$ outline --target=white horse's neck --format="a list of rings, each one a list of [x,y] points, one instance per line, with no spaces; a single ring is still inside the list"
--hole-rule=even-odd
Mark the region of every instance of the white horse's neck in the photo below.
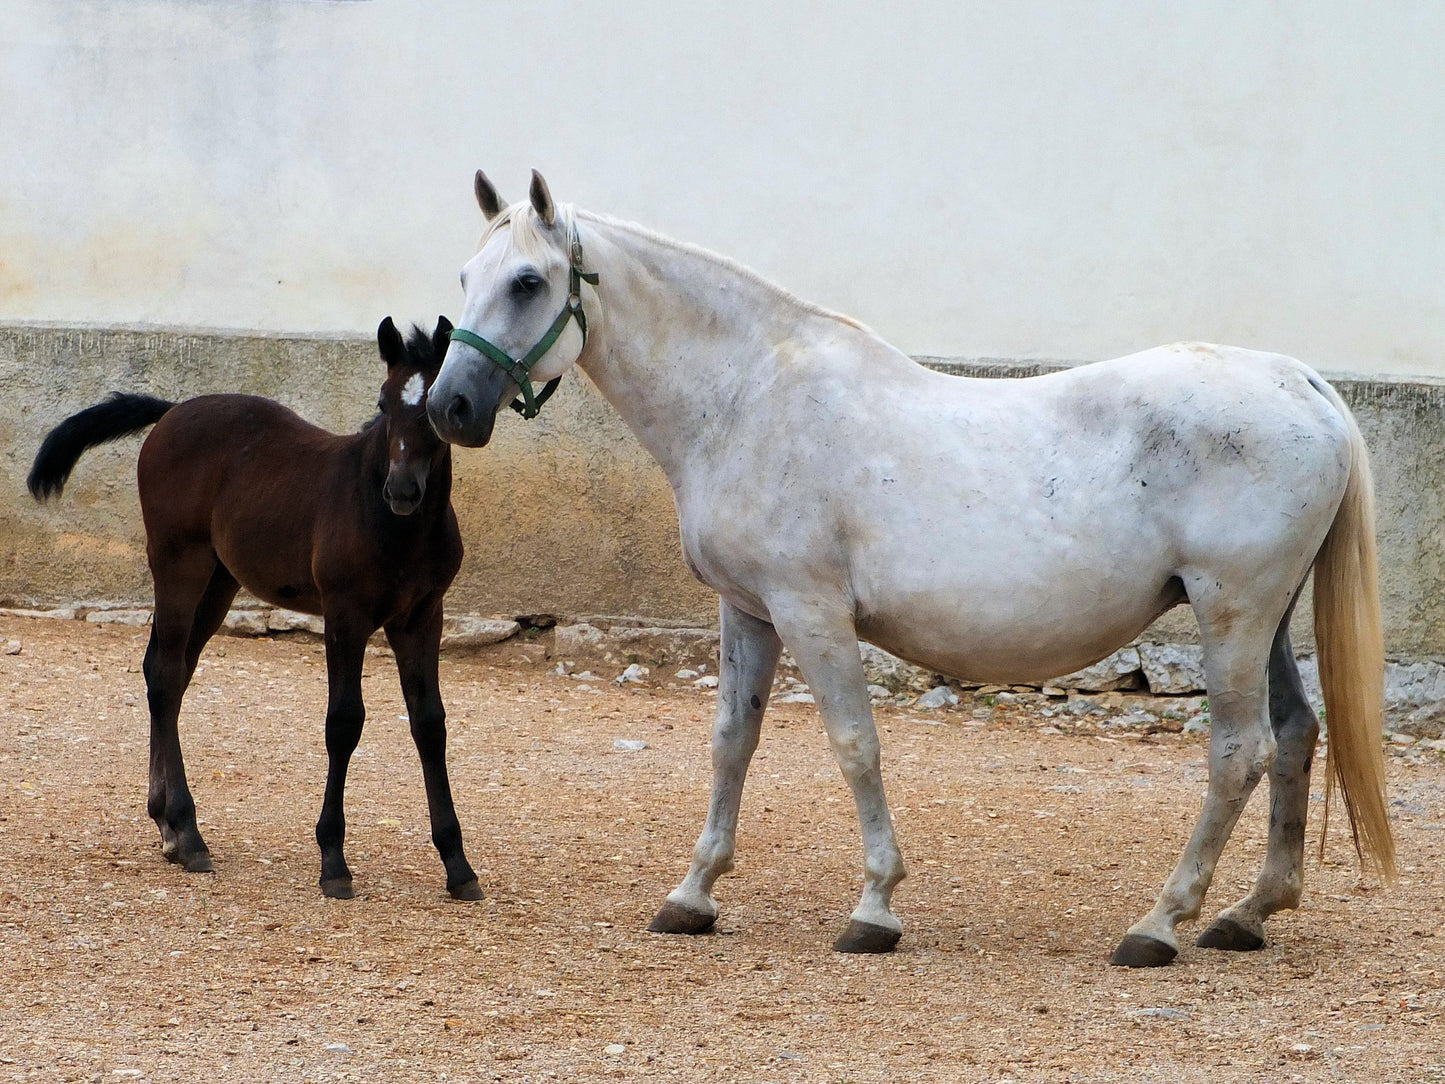
[[[590,339],[579,364],[677,486],[688,463],[711,453],[710,444],[730,431],[734,415],[768,393],[781,354],[795,355],[831,341],[856,339],[858,348],[896,353],[860,323],[796,298],[746,268],[700,248],[666,238],[638,226],[584,212],[576,212],[586,266],[602,275],[597,291],[602,312],[599,333]]]

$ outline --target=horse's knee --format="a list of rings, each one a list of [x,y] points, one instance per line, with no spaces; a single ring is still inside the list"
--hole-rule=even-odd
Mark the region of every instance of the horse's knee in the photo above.
[[[325,741],[328,754],[333,757],[349,758],[359,743],[365,720],[365,710],[359,703],[332,706],[327,713],[325,723]]]
[[[863,779],[870,773],[878,774],[880,770],[881,750],[877,738],[854,734],[840,736],[830,740],[830,748],[833,756],[844,776],[851,784]]]
[[[419,712],[410,720],[410,730],[413,741],[419,755],[424,760],[445,757],[447,738],[444,711],[438,711]]]

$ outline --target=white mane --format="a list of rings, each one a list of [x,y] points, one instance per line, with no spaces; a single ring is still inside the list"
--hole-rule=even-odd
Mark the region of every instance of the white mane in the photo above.
[[[743,264],[695,244],[680,241],[633,222],[576,208],[571,204],[557,204],[557,213],[564,226],[580,219],[631,235],[651,244],[704,260],[724,269],[768,293],[780,301],[814,315],[838,321],[869,334],[876,334],[871,328],[854,318],[803,299]],[[550,242],[532,206],[524,201],[509,206],[491,220],[478,245],[479,249],[487,244],[492,235],[504,226],[511,226],[511,245],[523,255],[534,258],[540,256]]]
[[[803,299],[743,264],[693,243],[680,241],[633,222],[581,209],[575,211],[568,205],[567,212],[576,216],[637,237],[647,242],[708,261],[759,287],[786,303],[818,316],[836,320],[871,334],[875,334],[870,328],[857,319]]]

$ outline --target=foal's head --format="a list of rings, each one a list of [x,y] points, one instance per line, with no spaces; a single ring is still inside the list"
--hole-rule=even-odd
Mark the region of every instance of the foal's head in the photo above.
[[[385,426],[389,467],[382,493],[393,513],[404,516],[413,513],[421,504],[430,472],[445,460],[450,450],[437,436],[427,417],[427,394],[439,370],[449,342],[452,324],[442,316],[431,336],[416,326],[405,341],[389,316],[379,326],[377,334],[378,348],[389,369],[377,403],[382,416],[377,423]]]

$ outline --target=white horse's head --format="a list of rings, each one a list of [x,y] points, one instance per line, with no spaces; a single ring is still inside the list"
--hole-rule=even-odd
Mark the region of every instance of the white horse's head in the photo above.
[[[528,202],[506,205],[480,169],[475,178],[476,199],[489,223],[477,253],[463,268],[464,311],[453,334],[443,367],[429,395],[428,414],[437,433],[448,442],[477,448],[488,443],[497,411],[510,402],[526,417],[533,417],[552,387],[536,394],[533,385],[552,385],[580,356],[587,340],[581,297],[583,283],[597,280],[583,271],[581,251],[571,207],[555,205],[543,177],[533,170]]]

